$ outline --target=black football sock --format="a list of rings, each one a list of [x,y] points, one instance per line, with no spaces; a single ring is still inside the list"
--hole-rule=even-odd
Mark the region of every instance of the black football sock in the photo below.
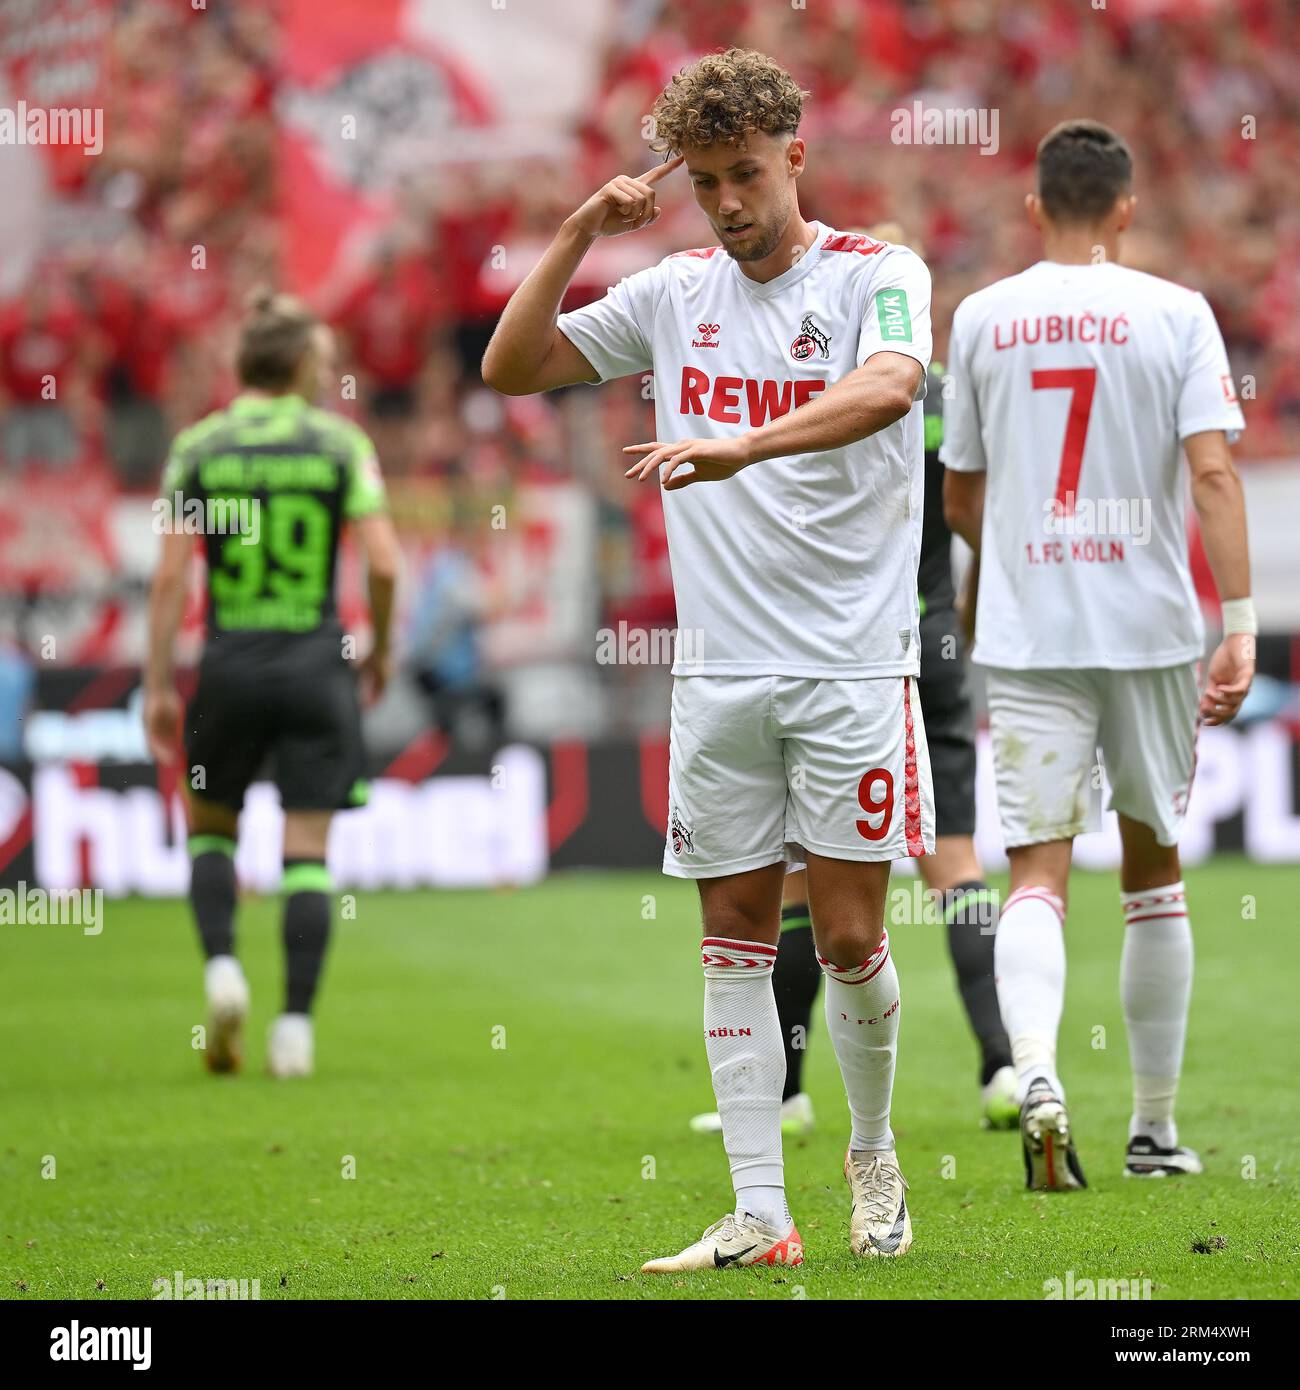
[[[783,1101],[802,1091],[802,1070],[813,1009],[822,975],[814,947],[810,914],[807,904],[783,905],[778,951],[773,973],[773,985],[786,1059],[786,1077]]]
[[[234,861],[235,842],[228,837],[209,834],[189,836],[188,847],[191,858],[190,900],[202,947],[207,959],[222,955],[232,955],[234,950],[234,923],[237,895]]]
[[[981,1049],[981,1085],[986,1084],[999,1069],[1012,1064],[1011,1049],[999,1009],[994,974],[994,947],[998,908],[998,897],[982,880],[972,880],[959,885],[945,894],[945,914],[950,954],[956,971],[959,989],[972,1028]]]
[[[285,859],[282,883],[283,907],[283,939],[286,961],[286,993],[285,1012],[309,1014],[317,990],[330,933],[332,884],[324,863],[318,860]]]

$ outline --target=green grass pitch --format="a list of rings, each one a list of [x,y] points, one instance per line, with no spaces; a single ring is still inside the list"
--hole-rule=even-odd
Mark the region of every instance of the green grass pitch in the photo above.
[[[1197,948],[1196,988],[1179,1121],[1208,1168],[1200,1179],[1126,1183],[1120,1173],[1128,1105],[1127,1049],[1116,987],[1122,924],[1114,877],[1076,874],[1068,928],[1070,967],[1060,1057],[1090,1191],[1049,1196],[1024,1193],[1018,1137],[978,1129],[974,1057],[938,926],[891,928],[904,993],[894,1123],[912,1207],[916,1244],[902,1261],[858,1262],[847,1251],[847,1190],[839,1170],[848,1127],[841,1087],[820,1015],[810,1038],[808,1083],[820,1120],[811,1138],[786,1144],[788,1195],[807,1248],[804,1268],[662,1278],[637,1273],[645,1257],[678,1250],[731,1207],[721,1141],[688,1133],[687,1117],[712,1105],[703,1047],[694,887],[650,873],[564,875],[525,891],[359,895],[354,920],[340,921],[317,1013],[317,1076],[306,1082],[274,1082],[263,1073],[265,1028],[280,1002],[278,902],[245,899],[238,934],[254,1000],[248,1067],[241,1077],[209,1078],[190,1040],[203,1015],[199,956],[184,902],[109,901],[101,936],[49,926],[2,927],[6,986],[0,1028],[0,1293],[6,1298],[150,1299],[155,1278],[258,1279],[262,1298],[1043,1298],[1046,1279],[1150,1279],[1153,1298],[1295,1297],[1299,1291],[1296,1168],[1300,1131],[1295,1085],[1296,871],[1225,859],[1187,874]]]

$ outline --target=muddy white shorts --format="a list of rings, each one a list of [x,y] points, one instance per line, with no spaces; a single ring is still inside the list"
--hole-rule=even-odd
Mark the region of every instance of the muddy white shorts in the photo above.
[[[782,861],[803,862],[808,852],[835,859],[877,861],[916,856],[933,851],[934,815],[928,751],[915,678],[899,676],[846,680],[775,677],[686,676],[674,678],[670,743],[669,824],[663,871],[679,878],[708,878],[737,873]]]
[[[1197,663],[1149,670],[987,670],[987,690],[999,809],[1005,845],[1009,848],[1068,838],[1100,827],[1101,794],[1098,767],[1102,762],[1112,791],[1108,808],[1150,827],[1162,846],[1177,844],[1194,772],[1198,697]]]

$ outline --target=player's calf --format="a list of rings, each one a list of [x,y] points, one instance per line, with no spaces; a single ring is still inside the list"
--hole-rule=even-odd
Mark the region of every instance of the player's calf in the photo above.
[[[330,935],[332,881],[322,859],[286,858],[281,889],[283,897],[282,935],[286,964],[286,987],[285,1014],[309,1014],[315,999]]]
[[[1180,880],[1123,894],[1125,932],[1120,971],[1120,989],[1131,1058],[1133,1103],[1125,1173],[1136,1177],[1201,1172],[1200,1161],[1191,1150],[1180,1148],[1174,1110],[1181,1070],[1193,972],[1193,944],[1184,885]],[[1133,836],[1125,835],[1126,855]],[[1126,857],[1126,876],[1132,870]]]
[[[879,944],[869,956],[847,969],[819,957],[826,979],[826,1018],[845,1086],[853,1125],[844,1170],[851,1189],[850,1246],[861,1257],[900,1256],[909,1249],[913,1235],[905,1196],[906,1185],[898,1165],[890,1118],[900,1005],[897,973],[892,962],[887,934],[882,931]]]
[[[736,1197],[736,1215],[746,1213],[782,1233],[792,1228],[785,1197],[780,1117],[785,1069],[779,1022],[770,980],[777,948],[760,942],[708,936],[702,941],[701,954],[705,985],[704,1024],[706,1050]]]

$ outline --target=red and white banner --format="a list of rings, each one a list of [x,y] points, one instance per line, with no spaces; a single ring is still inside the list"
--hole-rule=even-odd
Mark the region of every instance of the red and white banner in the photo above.
[[[103,111],[107,86],[110,35],[114,8],[112,0],[0,0],[0,69],[10,96],[2,105],[18,125],[38,134],[41,114],[53,111]],[[40,150],[54,186],[61,192],[75,190],[88,178],[89,167],[82,143],[25,142],[20,131],[18,145]],[[26,119],[15,121],[20,111]]]
[[[298,292],[329,300],[393,214],[397,185],[426,168],[439,147],[456,140],[461,130],[486,125],[492,116],[492,99],[477,75],[432,38],[415,33],[410,0],[337,0],[325,6],[315,0],[286,0],[282,6],[280,83],[276,102],[280,128],[279,211],[289,284]]]
[[[53,195],[74,192],[87,177],[93,164],[81,143],[62,143],[28,137],[39,132],[31,123],[52,109],[98,112],[102,137],[105,69],[113,7],[112,0],[0,0],[0,112],[4,113],[6,131],[0,143],[0,248],[0,301],[22,286],[43,250],[47,211]]]
[[[277,115],[280,127],[279,212],[290,287],[327,305],[342,292],[391,218],[400,186],[412,183],[454,217],[460,183],[501,162],[505,151],[515,160],[561,151],[567,132],[595,96],[603,40],[618,18],[615,0],[510,0],[510,4],[448,4],[442,0],[281,0]],[[562,74],[562,80],[537,81],[537,73]]]

